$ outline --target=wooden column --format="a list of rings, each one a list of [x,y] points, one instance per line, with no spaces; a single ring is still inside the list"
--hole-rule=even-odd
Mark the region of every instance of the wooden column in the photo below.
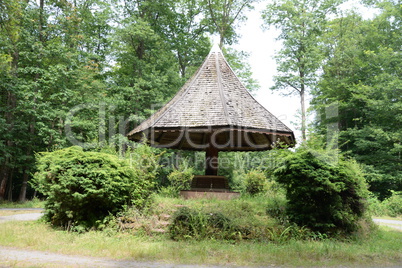
[[[206,150],[206,166],[205,175],[209,175],[216,176],[218,175],[218,154],[219,152],[217,148],[210,145]]]

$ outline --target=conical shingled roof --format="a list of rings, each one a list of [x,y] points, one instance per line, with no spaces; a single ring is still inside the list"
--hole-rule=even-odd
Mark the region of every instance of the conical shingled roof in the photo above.
[[[201,150],[209,146],[211,142],[220,150],[266,150],[271,148],[278,140],[288,145],[293,145],[295,141],[293,131],[269,112],[252,97],[230,67],[219,48],[214,47],[211,51],[200,68],[193,76],[169,102],[157,112],[133,130],[128,135],[129,139],[139,141],[145,136],[151,144],[158,147]]]

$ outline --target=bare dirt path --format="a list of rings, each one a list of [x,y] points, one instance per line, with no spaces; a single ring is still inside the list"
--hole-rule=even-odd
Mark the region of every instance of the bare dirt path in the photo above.
[[[42,212],[35,212],[37,213],[32,213],[18,214],[7,216],[0,216],[0,222],[10,221],[14,220],[15,221],[31,221],[39,219],[42,215]]]
[[[392,228],[397,229],[402,231],[402,221],[398,220],[392,220],[382,219],[378,219],[374,218],[373,220],[376,224],[380,225],[384,225]]]
[[[43,208],[0,208],[0,223],[4,221],[15,220],[35,220],[39,218],[42,214],[44,210]],[[23,214],[28,214],[27,216],[23,216]]]
[[[198,267],[196,268],[206,267],[211,268],[212,266],[177,265],[173,264],[155,263],[148,262],[128,261],[109,260],[105,259],[59,254],[38,251],[24,250],[4,247],[0,247],[0,267],[33,267],[31,265],[35,265],[34,267],[116,267],[139,268],[163,268],[178,267],[183,268]]]

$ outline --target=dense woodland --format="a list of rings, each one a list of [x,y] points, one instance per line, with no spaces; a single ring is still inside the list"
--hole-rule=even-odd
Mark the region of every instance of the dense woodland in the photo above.
[[[28,183],[35,169],[35,154],[80,144],[88,149],[108,146],[125,147],[125,134],[173,96],[199,66],[211,47],[211,36],[216,35],[231,64],[250,90],[259,87],[252,78],[245,54],[230,47],[239,40],[237,29],[241,23],[248,23],[244,13],[256,3],[252,0],[178,0],[174,1],[132,0],[1,0],[0,8],[0,200],[24,200],[34,194]],[[278,72],[274,89],[284,92],[300,94],[301,102],[303,140],[320,139],[329,143],[335,138],[340,149],[363,165],[371,190],[381,198],[387,197],[391,190],[402,191],[402,5],[396,0],[366,0],[364,4],[375,9],[375,16],[365,20],[358,12],[338,10],[342,1],[333,0],[305,1],[288,0],[266,1],[267,6],[262,15],[266,27],[277,27],[281,32],[279,39],[283,41],[283,49],[277,54]],[[313,97],[311,105],[316,118],[309,128],[305,119],[304,97],[307,91]],[[328,108],[336,105],[336,113],[330,113]]]

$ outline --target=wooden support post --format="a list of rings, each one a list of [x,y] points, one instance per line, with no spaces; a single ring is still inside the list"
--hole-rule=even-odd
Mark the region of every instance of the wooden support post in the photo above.
[[[218,175],[218,154],[219,152],[217,148],[210,145],[206,150],[206,166],[205,175],[209,175],[216,176]]]

